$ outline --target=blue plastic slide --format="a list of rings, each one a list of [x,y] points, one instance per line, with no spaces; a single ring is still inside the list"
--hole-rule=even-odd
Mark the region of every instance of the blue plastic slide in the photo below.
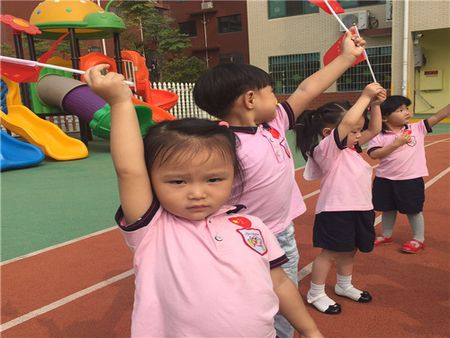
[[[31,144],[20,141],[9,135],[5,131],[0,131],[0,171],[23,168],[36,165],[40,163],[45,157],[44,153],[37,147]]]

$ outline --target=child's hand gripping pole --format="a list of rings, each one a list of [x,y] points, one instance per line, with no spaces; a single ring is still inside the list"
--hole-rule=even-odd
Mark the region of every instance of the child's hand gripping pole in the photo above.
[[[345,25],[336,13],[332,7],[328,2],[327,0],[324,0],[325,3],[327,7],[328,7],[332,14],[336,19],[341,26],[346,32],[350,32],[350,31]],[[377,82],[376,78],[371,65],[367,54],[365,50],[364,51],[365,59],[368,66],[374,82]],[[354,26],[355,32],[359,38],[359,36],[360,36],[357,28],[355,24]]]

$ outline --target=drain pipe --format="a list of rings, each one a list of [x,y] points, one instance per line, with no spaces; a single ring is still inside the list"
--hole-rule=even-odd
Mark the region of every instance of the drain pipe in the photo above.
[[[402,85],[401,87],[402,91],[402,95],[406,97],[408,93],[407,94],[408,80],[408,58],[409,36],[409,0],[403,0],[404,5],[403,34],[403,45],[402,68]]]

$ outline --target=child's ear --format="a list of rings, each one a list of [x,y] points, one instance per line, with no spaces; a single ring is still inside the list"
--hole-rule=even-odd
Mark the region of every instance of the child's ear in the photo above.
[[[246,107],[246,108],[251,109],[254,107],[255,95],[254,91],[250,91],[252,90],[245,92],[243,95],[244,103]]]
[[[332,129],[327,127],[323,129],[322,132],[322,136],[325,137],[329,136],[331,133]]]

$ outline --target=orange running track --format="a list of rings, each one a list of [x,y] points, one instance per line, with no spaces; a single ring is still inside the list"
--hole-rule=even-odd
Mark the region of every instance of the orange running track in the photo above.
[[[448,292],[449,278],[448,252],[449,244],[449,202],[448,191],[450,180],[448,173],[450,161],[449,156],[450,134],[429,135],[426,140],[426,150],[430,175],[425,181],[429,185],[426,191],[425,215],[426,229],[426,250],[416,255],[401,254],[398,249],[403,242],[410,239],[411,234],[405,216],[398,217],[394,234],[395,244],[377,248],[371,254],[359,254],[356,260],[354,278],[354,286],[369,290],[375,298],[371,304],[361,304],[342,298],[336,299],[343,305],[343,313],[338,316],[325,315],[308,306],[310,312],[325,336],[337,338],[384,337],[425,337],[430,338],[447,337],[450,330],[448,318],[449,308]],[[0,331],[2,337],[128,337],[134,289],[132,270],[132,257],[118,230],[114,229],[70,244],[2,264],[1,326]],[[304,182],[301,168],[297,173],[297,179],[307,203],[308,211],[296,220],[297,239],[301,256],[300,263],[301,273],[307,272],[310,264],[319,250],[311,247],[311,233],[318,186],[318,182]],[[311,278],[307,274],[300,283],[300,292],[305,295]],[[333,298],[334,273],[330,273],[327,288]],[[375,166],[375,161],[368,161]]]

